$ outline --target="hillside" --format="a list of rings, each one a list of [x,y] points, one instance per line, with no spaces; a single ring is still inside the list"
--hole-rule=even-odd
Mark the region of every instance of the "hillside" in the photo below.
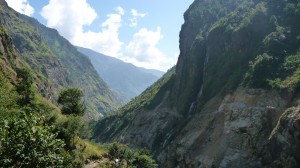
[[[42,97],[33,85],[34,81],[33,78],[34,72],[19,54],[12,42],[11,37],[7,34],[5,29],[0,26],[0,127],[0,167],[54,167],[58,168],[73,167],[116,167],[115,159],[119,159],[120,155],[115,151],[119,151],[122,154],[122,164],[140,167],[157,167],[155,162],[149,155],[147,151],[140,149],[131,149],[126,146],[117,143],[104,145],[92,143],[87,140],[90,135],[90,129],[87,122],[82,118],[82,114],[68,115],[63,107],[61,110],[49,101]],[[75,113],[77,107],[73,107],[72,113]],[[60,93],[59,97],[64,95]],[[126,154],[126,159],[123,158]]]
[[[116,114],[100,120],[97,125],[94,136],[96,141],[107,142],[118,140],[135,147],[145,147],[149,148],[162,167],[229,167],[233,168],[282,167],[296,168],[300,166],[299,121],[300,80],[299,76],[300,44],[300,3],[294,0],[282,1],[254,0],[256,1],[236,0],[225,1],[219,0],[195,0],[184,14],[185,22],[180,33],[180,54],[175,72],[170,71],[160,80],[124,107]]]
[[[112,93],[107,85],[99,76],[89,60],[82,54],[77,51],[68,41],[58,34],[56,30],[48,28],[39,23],[34,19],[18,13],[9,8],[4,0],[1,0],[0,13],[0,23],[12,38],[13,43],[16,47],[20,54],[30,66],[34,72],[34,76],[36,87],[43,96],[55,103],[59,91],[63,88],[71,86],[78,87],[84,91],[85,99],[87,106],[86,118],[93,119],[98,118],[100,114],[104,115],[116,109],[119,105],[119,103],[115,95]]]
[[[133,98],[137,96],[148,87],[155,82],[158,78],[162,76],[163,72],[159,71],[145,69],[134,66],[133,64],[127,63],[112,57],[106,56],[89,49],[77,47],[78,51],[88,56],[92,63],[98,73],[103,79],[112,89],[114,91],[121,97],[124,104],[128,102]]]

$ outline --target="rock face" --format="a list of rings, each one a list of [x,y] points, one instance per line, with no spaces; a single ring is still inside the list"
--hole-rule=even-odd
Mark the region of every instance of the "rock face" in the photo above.
[[[276,127],[273,131],[270,137],[266,147],[266,152],[262,154],[264,154],[264,161],[271,167],[280,168],[278,167],[293,168],[300,167],[300,161],[299,163],[300,157],[300,110],[299,105],[292,108],[287,109],[285,113],[281,117]]]
[[[223,98],[217,96],[210,100],[201,111],[194,115],[186,118],[170,108],[165,107],[161,107],[154,110],[142,110],[137,112],[134,119],[129,128],[122,135],[124,141],[134,146],[139,147],[143,146],[152,149],[154,154],[163,167],[228,167],[235,168],[244,167],[248,168],[263,167],[268,167],[275,164],[283,164],[283,160],[297,167],[297,161],[299,156],[299,130],[297,130],[299,122],[299,110],[294,110],[292,114],[288,115],[292,121],[284,121],[290,124],[283,125],[287,128],[279,129],[286,135],[281,135],[278,128],[277,123],[287,104],[287,101],[274,91],[269,91],[261,89],[252,89],[240,88]],[[292,128],[293,134],[289,133]],[[282,123],[282,118],[278,124]],[[275,158],[279,160],[276,163]]]
[[[205,70],[208,66],[207,64],[209,59],[212,54],[208,53],[208,49],[210,48],[210,44],[208,44],[209,32],[212,25],[217,21],[232,11],[240,5],[247,2],[240,0],[231,0],[227,1],[213,0],[215,1],[207,0],[195,0],[191,5],[184,15],[185,22],[182,26],[180,34],[180,55],[176,67],[176,81],[172,90],[171,96],[175,101],[176,106],[179,111],[183,112],[188,109],[191,104],[203,90],[204,81],[205,75]],[[224,47],[220,45],[216,51],[220,51],[220,47]],[[213,42],[215,46],[215,41]]]
[[[234,168],[243,167],[262,167],[260,155],[264,148],[264,145],[267,141],[279,117],[286,105],[286,101],[279,96],[276,92],[267,91],[259,89],[250,89],[240,88],[233,93],[228,95],[221,101],[214,98],[206,105],[202,111],[193,116],[177,135],[177,136],[171,143],[167,149],[167,153],[162,153],[162,159],[166,156],[171,156],[167,160],[175,160],[166,165],[169,167],[177,166],[182,167],[230,167]],[[173,163],[180,163],[178,164],[171,164]]]
[[[300,83],[300,21],[300,3],[292,0],[284,1],[255,0],[251,1],[195,0],[185,14],[185,21],[180,34],[180,54],[175,72],[169,72],[165,75],[174,74],[161,85],[155,84],[123,108],[119,114],[110,117],[99,121],[94,138],[99,141],[105,142],[119,140],[134,147],[147,147],[157,159],[162,167],[224,167],[237,168],[244,167],[248,168],[267,167],[299,167],[299,136],[298,132]],[[141,106],[141,102],[147,102]]]

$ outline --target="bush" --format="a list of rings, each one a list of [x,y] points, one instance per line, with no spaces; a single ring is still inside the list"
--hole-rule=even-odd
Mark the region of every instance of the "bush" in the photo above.
[[[300,85],[300,55],[298,54],[296,55],[292,55],[285,58],[283,63],[282,64],[279,68],[281,70],[277,73],[279,74],[278,77],[273,80],[269,80],[269,84],[274,88],[284,89],[287,90],[292,93],[298,89]]]
[[[267,81],[273,77],[274,67],[275,67],[274,64],[275,61],[273,57],[268,55],[269,54],[264,53],[264,54],[257,56],[253,62],[252,60],[249,64],[249,70],[246,75],[245,78],[244,83],[257,88],[261,87],[263,87],[261,88],[268,87],[268,83]]]
[[[117,143],[113,143],[109,148],[108,153],[108,157],[110,161],[109,165],[106,162],[106,166],[111,167],[129,167],[154,168],[158,167],[155,161],[150,155],[150,154],[147,150],[143,149],[137,150],[133,150],[129,148],[125,145]]]
[[[52,133],[53,127],[40,125],[41,118],[36,117],[32,115],[26,116],[26,113],[21,113],[20,117],[2,121],[0,124],[0,167],[64,167],[64,152],[63,150],[64,144],[62,140],[56,139],[57,135]]]
[[[66,119],[58,121],[55,124],[56,132],[58,132],[58,136],[59,138],[64,140],[66,144],[66,148],[69,149],[75,149],[75,140],[76,136],[79,136],[81,138],[86,139],[90,138],[91,134],[91,130],[89,129],[88,124],[83,118],[78,116],[71,115],[66,118]]]

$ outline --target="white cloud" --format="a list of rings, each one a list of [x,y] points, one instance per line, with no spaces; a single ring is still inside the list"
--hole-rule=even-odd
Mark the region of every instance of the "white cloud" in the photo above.
[[[44,6],[41,12],[41,14],[47,21],[48,26],[56,29],[73,44],[79,46],[89,48],[101,53],[121,59],[124,61],[132,63],[137,66],[154,69],[166,70],[175,65],[176,61],[173,57],[174,56],[168,57],[158,49],[157,45],[162,38],[163,38],[160,27],[153,31],[143,28],[133,35],[132,39],[124,49],[124,43],[119,38],[120,29],[123,23],[122,19],[125,12],[122,7],[116,7],[114,12],[107,15],[107,19],[99,26],[99,31],[93,31],[87,29],[95,20],[97,18],[97,14],[93,8],[88,4],[87,0],[50,0],[48,5]],[[147,14],[139,13],[134,8],[131,12],[131,26],[136,26],[138,19],[143,17]],[[86,31],[83,27],[87,28]],[[123,54],[122,51],[126,51]]]
[[[111,56],[117,57],[121,55],[121,49],[124,43],[120,41],[119,36],[119,30],[121,26],[122,19],[122,15],[124,15],[124,10],[120,7],[115,8],[116,12],[117,13],[107,15],[107,20],[102,23],[101,26],[101,31],[99,32],[94,32],[90,31],[84,32],[79,35],[78,35],[71,41],[76,45],[93,49],[101,53]]]
[[[129,19],[130,23],[129,24],[130,27],[132,27],[136,28],[138,23],[138,18],[142,18],[146,16],[146,13],[138,13],[138,11],[134,9],[131,9],[131,12],[132,18]]]
[[[42,8],[41,15],[47,20],[47,24],[49,27],[56,28],[63,36],[72,41],[72,37],[73,38],[78,34],[83,32],[83,26],[85,25],[89,25],[96,19],[97,15],[95,11],[86,1],[87,0],[75,0],[77,1],[71,0],[50,0],[48,5],[47,5]]]
[[[47,25],[50,27],[55,28],[66,38],[73,44],[76,45],[93,49],[104,54],[114,56],[119,56],[121,48],[123,44],[118,37],[119,33],[119,28],[121,27],[122,17],[125,12],[123,8],[119,7],[115,8],[116,13],[111,14],[107,15],[107,20],[100,25],[101,31],[97,32],[89,31],[84,31],[83,27],[91,25],[96,18],[97,14],[93,8],[88,4],[86,0],[63,0],[65,1],[57,0],[50,0],[48,5],[42,8],[41,14],[47,21]]]
[[[29,4],[28,0],[6,0],[6,1],[10,7],[19,12],[20,13],[30,16],[33,14],[34,14],[34,8]]]
[[[125,55],[123,59],[124,60],[128,62],[130,62],[138,66],[142,66],[146,68],[149,68],[163,70],[165,71],[175,65],[176,61],[174,58],[170,58],[168,57],[157,48],[157,46],[159,42],[163,37],[161,33],[161,29],[159,26],[155,31],[151,31],[145,28],[140,29],[136,34],[134,34],[132,41],[126,46],[125,51]]]
[[[119,13],[120,15],[124,15],[125,14],[125,10],[121,7],[119,6],[114,9],[118,12],[116,13]]]

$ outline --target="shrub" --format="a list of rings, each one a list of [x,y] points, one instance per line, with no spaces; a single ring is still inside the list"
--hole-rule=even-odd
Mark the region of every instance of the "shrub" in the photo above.
[[[156,168],[157,166],[156,162],[155,161],[150,155],[150,154],[147,150],[143,149],[137,150],[133,150],[129,148],[125,145],[117,143],[113,143],[109,148],[108,152],[108,156],[110,161],[109,167],[133,167],[152,168]]]
[[[40,125],[41,118],[36,117],[32,115],[25,116],[27,115],[25,113],[21,113],[20,117],[2,121],[0,124],[0,167],[64,167],[64,157],[63,150],[64,144],[62,140],[56,139],[57,135],[52,133],[53,127]]]

